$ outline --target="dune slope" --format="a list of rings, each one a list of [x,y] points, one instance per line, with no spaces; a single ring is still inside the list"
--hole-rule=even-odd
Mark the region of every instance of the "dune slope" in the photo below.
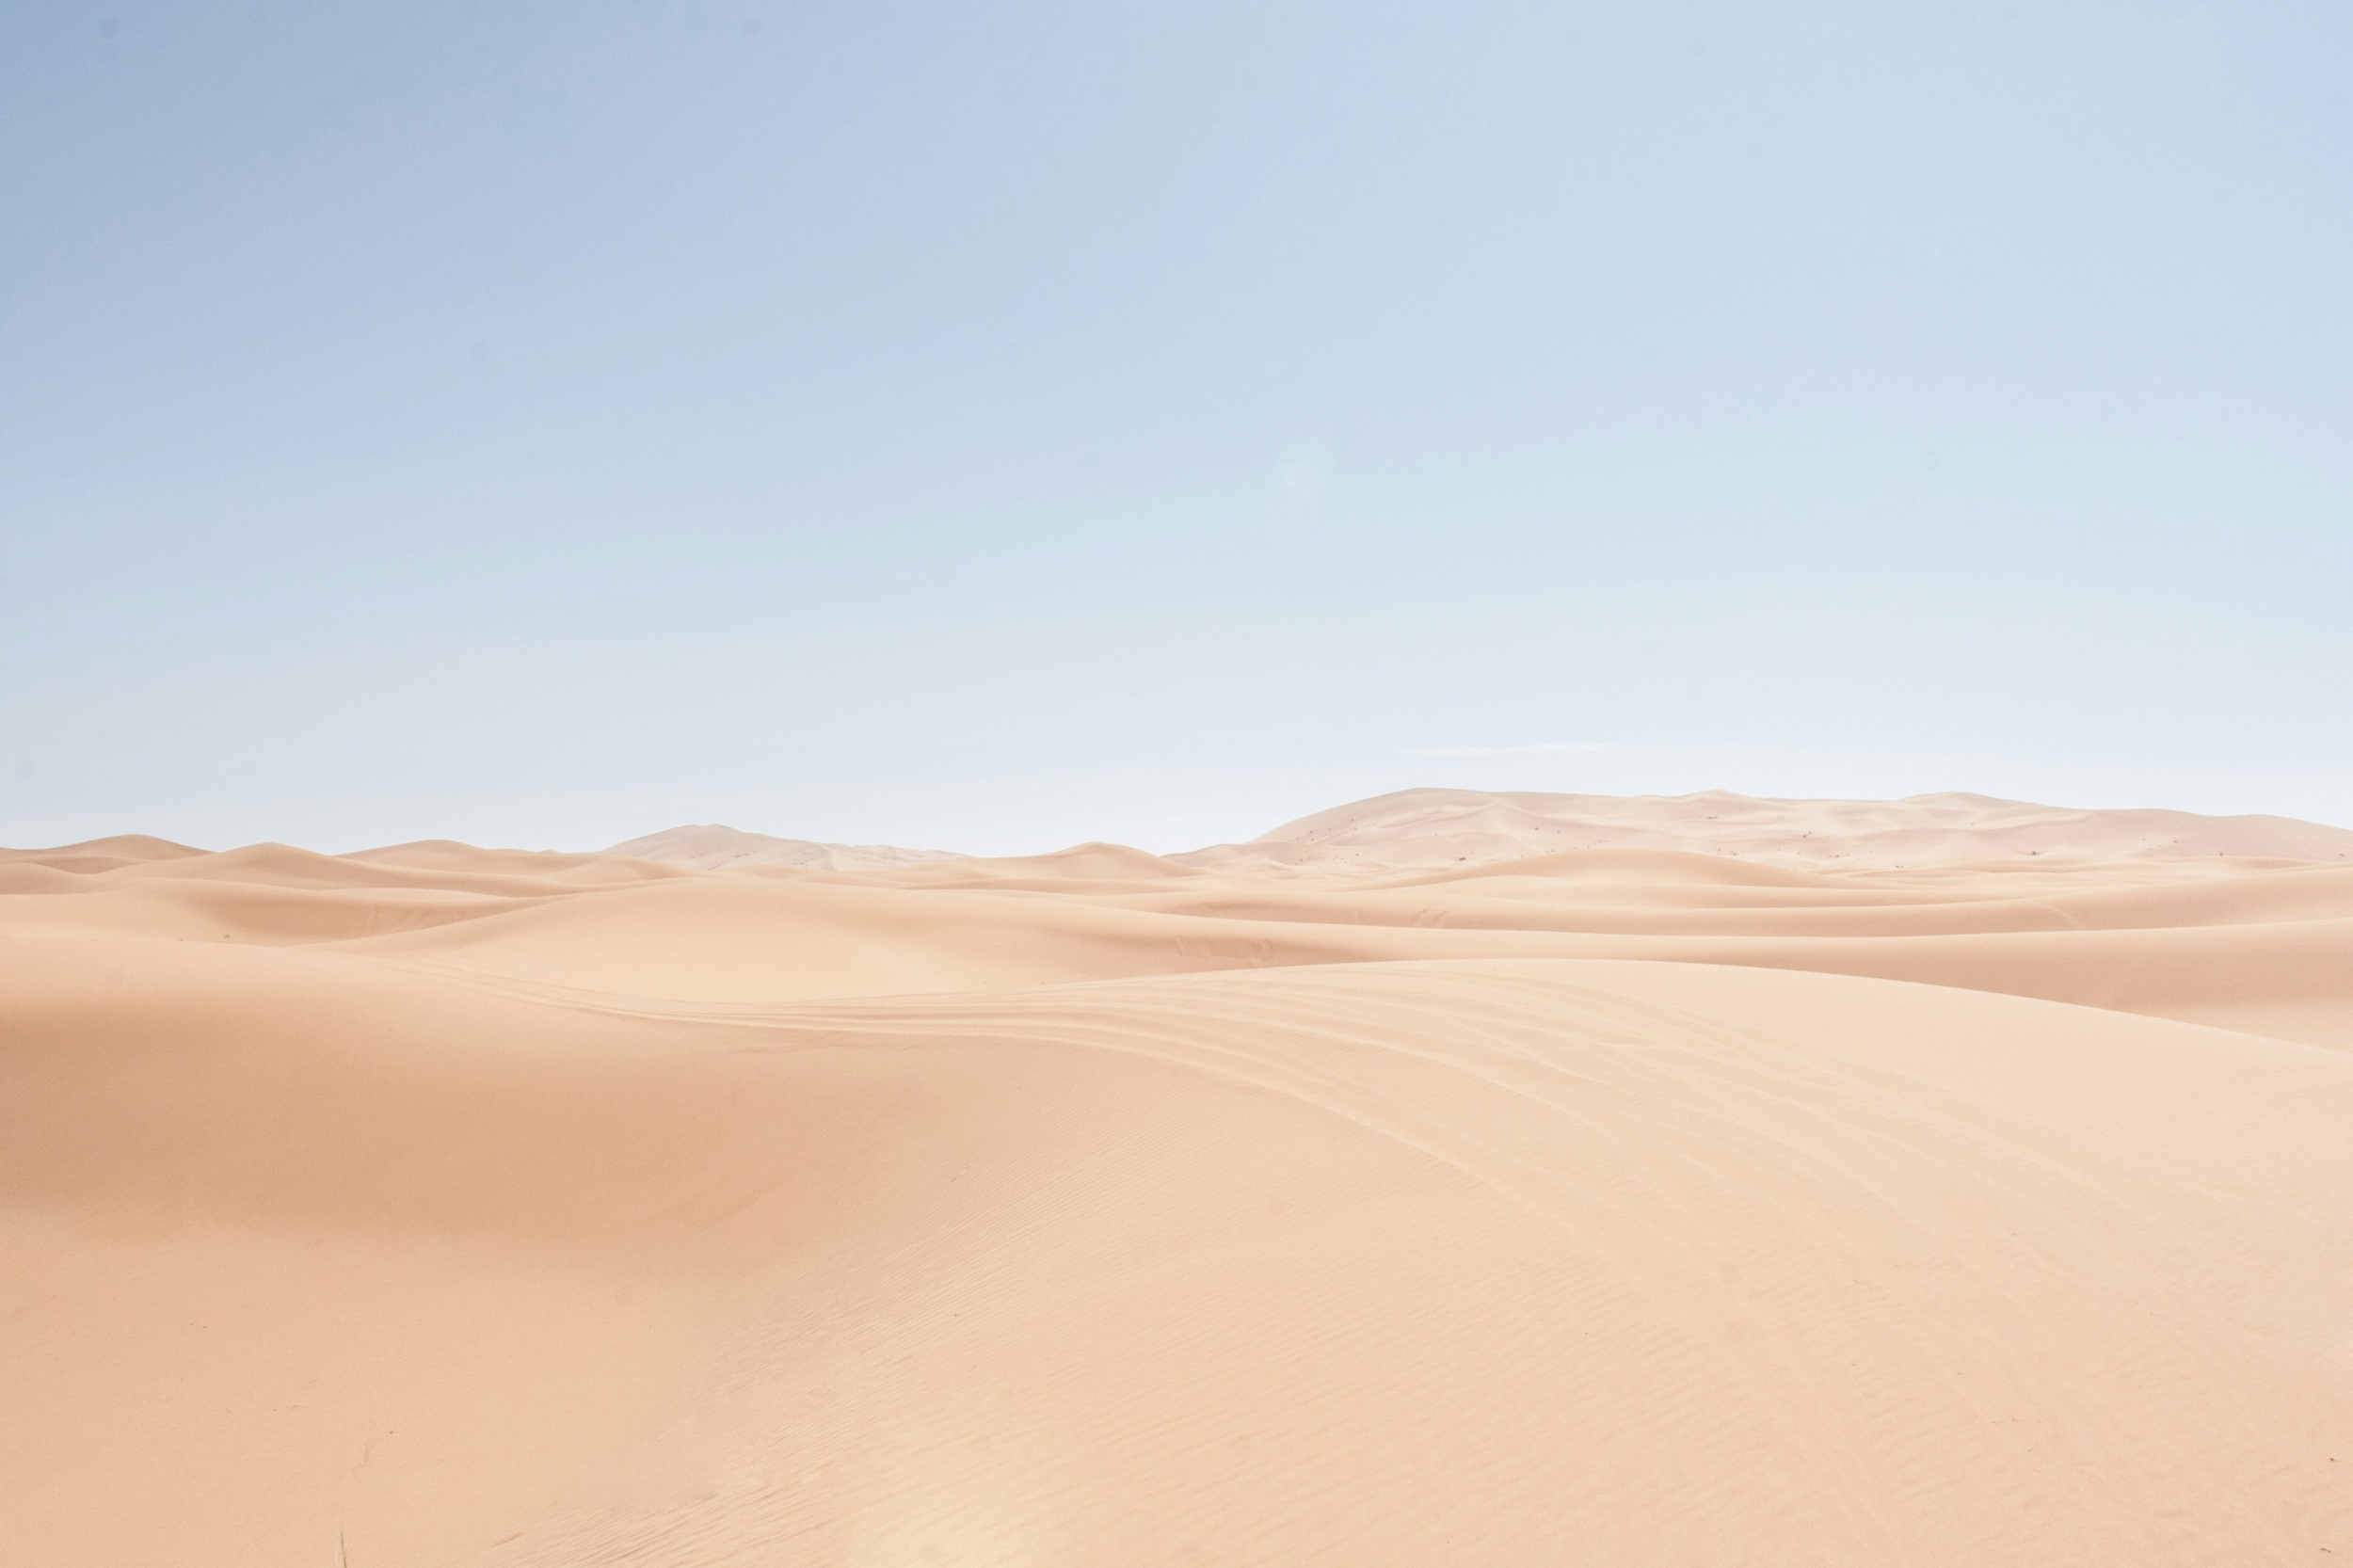
[[[1180,864],[1106,845],[1028,860],[728,868],[413,845],[353,857],[119,840],[0,860],[0,1476],[16,1552],[43,1563],[294,1564],[370,1563],[1522,1563],[1559,1560],[1843,1564],[2303,1561],[2353,1551],[2353,870],[2313,859],[2072,855],[1869,870],[1641,847],[1305,876],[1297,867]]]

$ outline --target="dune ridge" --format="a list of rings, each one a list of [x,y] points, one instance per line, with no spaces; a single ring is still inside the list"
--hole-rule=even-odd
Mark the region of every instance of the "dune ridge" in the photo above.
[[[735,858],[727,840],[577,856],[414,843],[342,856],[263,844],[215,854],[137,837],[0,855],[0,1469],[15,1551],[47,1563],[1423,1563],[1631,1562],[2045,1564],[2318,1560],[2353,1548],[2353,869],[2314,824],[2065,812],[1946,795],[1896,803],[1636,802],[1417,792],[1302,820],[1241,851],[1162,857],[1110,844],[1026,857]],[[1554,845],[1575,811],[1640,841]]]

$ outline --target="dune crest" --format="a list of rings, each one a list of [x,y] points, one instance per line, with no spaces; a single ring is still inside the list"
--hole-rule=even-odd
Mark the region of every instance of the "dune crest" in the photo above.
[[[375,1564],[1351,1563],[1623,1563],[2180,1565],[2353,1557],[2353,873],[2331,829],[2271,820],[2061,811],[1959,795],[1881,804],[1406,793],[1308,817],[1251,844],[1167,858],[1105,843],[998,860],[818,845],[695,827],[583,856],[412,843],[341,856],[263,843],[216,855],[136,838],[0,856],[0,1463],[13,1555],[46,1564]]]

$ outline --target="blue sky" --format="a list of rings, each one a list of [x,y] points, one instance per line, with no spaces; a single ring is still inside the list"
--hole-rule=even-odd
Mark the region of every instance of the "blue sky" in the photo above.
[[[74,4],[0,8],[0,843],[150,830],[214,846],[268,837],[336,850],[420,836],[583,848],[690,819],[802,836],[1011,851],[1103,836],[1174,850],[1398,786],[1883,794],[1937,789],[2353,819],[2353,10],[2332,4],[1154,5]]]

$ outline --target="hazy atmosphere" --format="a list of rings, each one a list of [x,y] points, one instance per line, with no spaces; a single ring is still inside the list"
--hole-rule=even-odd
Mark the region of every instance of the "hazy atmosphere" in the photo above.
[[[266,837],[334,851],[424,836],[584,849],[686,820],[807,837],[1013,853],[1097,837],[1181,850],[1372,791],[1408,786],[1877,795],[1958,788],[2085,805],[2272,811],[2353,824],[2353,13],[2337,5],[1568,6],[75,5],[31,0],[0,13],[0,843],[55,842],[136,829],[216,848]]]

